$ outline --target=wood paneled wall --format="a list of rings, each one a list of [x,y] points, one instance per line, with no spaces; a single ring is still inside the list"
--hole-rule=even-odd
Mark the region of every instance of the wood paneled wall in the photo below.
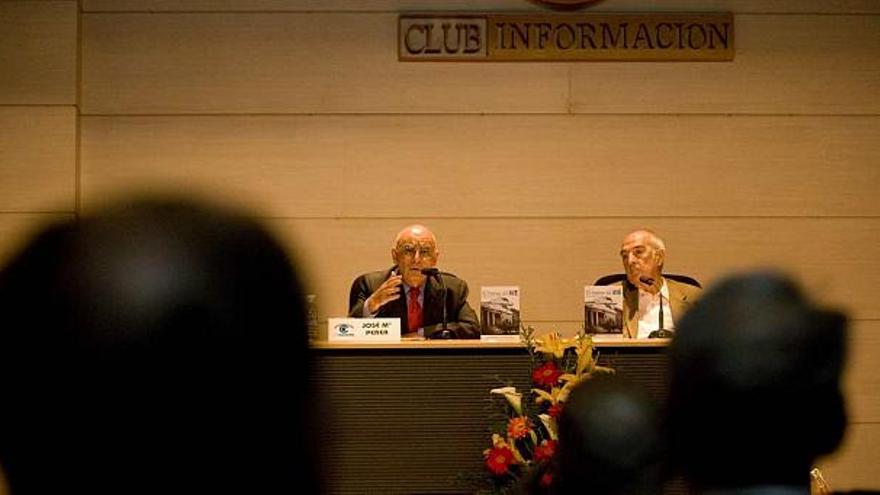
[[[78,10],[76,1],[14,2],[2,1],[0,5],[0,264],[24,241],[31,231],[43,222],[75,214],[76,207],[77,155],[77,124]]]
[[[130,191],[157,188],[210,194],[257,210],[305,265],[323,318],[344,314],[349,282],[360,272],[388,266],[391,239],[404,224],[424,221],[440,236],[441,266],[469,280],[476,306],[480,285],[515,284],[522,286],[524,320],[540,329],[573,332],[581,325],[581,286],[604,274],[621,270],[616,253],[620,238],[631,228],[651,226],[667,239],[670,271],[689,273],[708,284],[733,270],[759,266],[781,267],[796,276],[823,300],[848,309],[853,317],[852,359],[847,379],[853,426],[842,451],[822,464],[834,489],[880,486],[880,379],[874,368],[880,357],[880,303],[871,290],[880,273],[880,73],[880,3],[873,1],[605,0],[594,10],[734,11],[738,52],[731,63],[398,63],[395,50],[396,16],[400,11],[465,10],[542,11],[539,6],[520,0],[374,0],[74,0],[0,2],[0,260],[4,259],[34,225],[51,218],[74,215]]]

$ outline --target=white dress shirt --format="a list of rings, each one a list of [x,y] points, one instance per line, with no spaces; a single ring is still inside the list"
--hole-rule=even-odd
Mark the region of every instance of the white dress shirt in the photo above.
[[[660,303],[662,298],[663,308],[664,328],[670,330],[675,328],[672,312],[669,303],[669,294],[668,287],[664,278],[660,291],[656,294],[652,294],[639,288],[639,304],[638,309],[639,319],[637,339],[648,338],[649,334],[659,328]]]

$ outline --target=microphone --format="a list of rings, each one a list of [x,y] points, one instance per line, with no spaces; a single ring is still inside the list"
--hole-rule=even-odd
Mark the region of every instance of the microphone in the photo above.
[[[664,328],[663,299],[663,293],[658,291],[658,295],[660,296],[660,302],[658,322],[658,329],[649,333],[648,337],[649,339],[656,338],[670,338],[674,335],[672,331]],[[639,281],[647,286],[652,287],[656,282],[655,278],[643,275],[639,277]]]
[[[659,316],[659,321],[658,330],[665,330],[664,323],[663,307],[664,307],[663,301],[663,297],[662,292],[659,292],[660,299]]]
[[[440,288],[442,292],[442,297],[441,301],[442,305],[442,323],[441,330],[435,332],[428,337],[432,339],[450,339],[454,338],[454,333],[447,328],[447,317],[446,296],[447,298],[445,284],[438,268],[434,267],[430,267],[426,268],[421,268],[421,273],[429,277],[435,277],[439,282]]]
[[[648,338],[672,338],[674,334],[673,330],[665,329],[664,322],[664,315],[663,310],[664,304],[664,300],[662,292],[657,292],[660,297],[660,302],[658,322],[658,329],[649,333]]]

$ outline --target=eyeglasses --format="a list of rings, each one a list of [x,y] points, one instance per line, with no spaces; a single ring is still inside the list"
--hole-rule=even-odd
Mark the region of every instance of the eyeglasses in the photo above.
[[[628,257],[629,253],[633,255],[637,258],[642,258],[646,256],[652,252],[648,247],[644,246],[637,246],[630,250],[621,250],[620,253],[621,258],[625,261]]]
[[[398,247],[397,251],[401,254],[408,257],[414,257],[417,252],[421,258],[426,258],[433,257],[435,253],[435,248],[432,246],[418,246],[411,244],[405,244]]]

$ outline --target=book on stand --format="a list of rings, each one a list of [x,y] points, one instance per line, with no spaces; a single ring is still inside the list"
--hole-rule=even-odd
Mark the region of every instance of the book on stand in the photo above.
[[[600,335],[623,335],[623,287],[619,285],[611,285],[607,286],[584,286],[584,327],[586,333]]]
[[[483,338],[489,340],[493,339],[500,340],[518,340],[520,328],[520,290],[518,286],[490,286],[481,288],[481,297],[480,312]]]

